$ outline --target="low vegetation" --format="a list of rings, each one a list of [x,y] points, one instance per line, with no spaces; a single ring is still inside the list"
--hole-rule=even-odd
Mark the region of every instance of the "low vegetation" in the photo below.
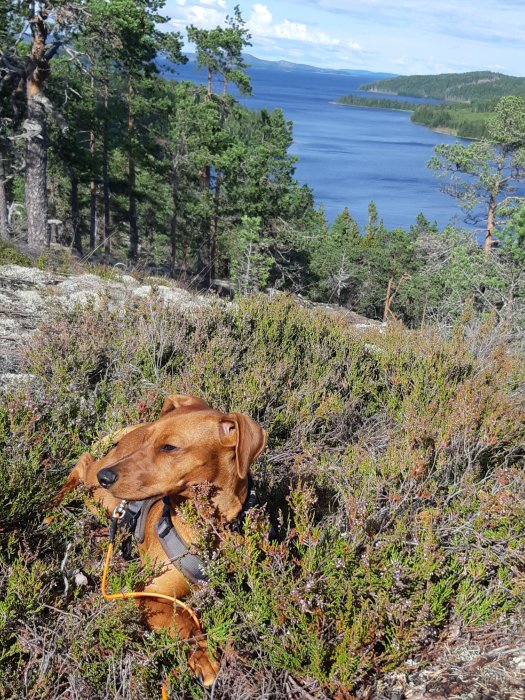
[[[428,650],[453,627],[489,627],[497,636],[521,625],[525,605],[524,546],[525,516],[523,362],[503,345],[490,317],[475,329],[467,312],[446,339],[432,330],[408,331],[395,325],[386,331],[356,331],[338,316],[300,307],[287,296],[242,298],[234,305],[216,304],[188,315],[163,308],[152,298],[132,307],[77,310],[45,324],[25,352],[26,368],[39,379],[39,390],[19,389],[6,394],[0,406],[1,549],[0,572],[5,593],[0,604],[0,697],[104,699],[158,697],[161,679],[171,670],[170,698],[209,697],[187,674],[182,643],[146,631],[133,603],[102,603],[99,577],[105,545],[105,523],[88,512],[79,494],[54,511],[50,502],[77,456],[99,438],[126,424],[156,417],[167,391],[200,395],[218,408],[249,413],[269,431],[269,444],[254,471],[263,506],[251,515],[242,534],[220,532],[219,555],[209,553],[210,584],[195,593],[192,603],[202,617],[211,645],[224,654],[214,698],[271,697],[349,698],[360,688],[370,687],[390,669],[424,664]],[[125,565],[117,557],[110,584],[115,588],[137,586],[144,577],[137,560]],[[206,493],[196,493],[196,507],[187,513],[207,537]],[[267,540],[270,520],[277,533],[277,542]]]
[[[343,105],[382,109],[408,111],[412,112],[417,104],[413,102],[400,100],[393,98],[365,97],[349,94],[337,99],[336,102]]]

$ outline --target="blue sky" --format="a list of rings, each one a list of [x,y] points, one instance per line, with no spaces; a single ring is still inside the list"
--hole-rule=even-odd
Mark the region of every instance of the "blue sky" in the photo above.
[[[515,75],[525,75],[525,0],[262,0],[258,2],[237,2],[252,34],[252,46],[248,51],[258,57],[273,60],[285,60],[332,68],[364,69],[405,74],[437,73],[476,70],[493,70]],[[229,0],[167,0],[165,11],[172,19],[172,26],[182,31],[187,24],[210,28],[221,24],[236,3]]]

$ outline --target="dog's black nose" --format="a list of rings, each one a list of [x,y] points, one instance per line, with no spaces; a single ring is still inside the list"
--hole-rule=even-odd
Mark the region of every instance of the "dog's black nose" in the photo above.
[[[102,468],[97,474],[97,478],[101,486],[105,488],[108,488],[115,483],[118,479],[118,474],[112,470],[108,468]]]

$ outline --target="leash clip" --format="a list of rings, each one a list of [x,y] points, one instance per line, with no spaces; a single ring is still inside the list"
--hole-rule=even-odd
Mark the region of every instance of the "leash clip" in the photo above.
[[[109,529],[109,539],[110,543],[114,543],[118,526],[118,522],[122,517],[125,512],[127,504],[127,500],[122,500],[118,506],[113,511],[111,523]]]
[[[128,501],[126,500],[122,500],[118,506],[114,509],[112,516],[113,519],[120,519],[124,513],[125,512]]]

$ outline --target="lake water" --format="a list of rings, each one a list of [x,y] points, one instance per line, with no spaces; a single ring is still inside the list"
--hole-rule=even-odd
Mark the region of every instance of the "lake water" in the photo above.
[[[408,112],[350,107],[334,104],[332,100],[349,93],[371,96],[358,90],[360,84],[374,80],[374,76],[364,78],[350,75],[302,70],[289,71],[276,66],[271,68],[254,67],[248,70],[252,80],[253,96],[240,98],[245,105],[254,109],[279,107],[294,124],[294,141],[291,152],[298,157],[295,176],[299,182],[308,184],[313,190],[318,205],[323,204],[329,222],[346,206],[361,226],[366,223],[368,202],[373,199],[386,226],[407,228],[414,223],[419,211],[442,227],[454,218],[462,225],[461,213],[452,198],[440,192],[438,182],[426,165],[436,144],[453,143],[455,139],[412,123]],[[177,67],[178,78],[204,82],[204,74],[195,70],[193,63]]]

